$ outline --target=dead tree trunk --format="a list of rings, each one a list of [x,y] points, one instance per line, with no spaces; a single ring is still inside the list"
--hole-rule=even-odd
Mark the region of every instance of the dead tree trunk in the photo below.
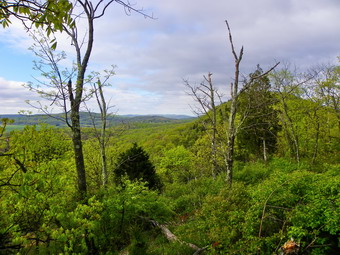
[[[232,184],[233,172],[234,154],[235,140],[239,129],[241,124],[236,125],[235,121],[238,110],[238,98],[240,94],[244,91],[255,81],[265,76],[280,64],[277,63],[271,68],[267,71],[257,76],[252,76],[249,81],[244,82],[242,90],[239,91],[240,65],[243,55],[243,45],[241,48],[240,52],[237,54],[235,50],[231,32],[229,25],[227,21],[225,21],[227,26],[231,51],[234,58],[234,69],[235,67],[234,76],[234,81],[230,85],[230,93],[231,97],[230,102],[230,110],[228,122],[227,133],[227,145],[225,161],[226,161],[226,182],[230,185]]]
[[[154,226],[160,228],[163,234],[167,239],[168,240],[172,242],[176,242],[176,241],[191,248],[191,249],[195,250],[194,255],[196,254],[196,255],[200,254],[205,250],[209,247],[208,246],[201,248],[194,244],[185,242],[181,240],[169,230],[166,226],[161,224],[154,220],[148,219],[147,220]],[[143,219],[145,219],[144,217]]]
[[[227,29],[228,27],[229,41],[231,46],[231,50],[234,57],[235,65],[234,81],[230,85],[231,103],[228,123],[227,136],[227,141],[226,164],[226,180],[228,184],[232,184],[233,171],[234,153],[234,148],[237,131],[235,124],[235,120],[237,111],[239,79],[239,73],[240,73],[239,69],[240,65],[243,55],[243,45],[239,53],[240,54],[236,54],[232,38],[231,30],[227,21],[226,20]]]
[[[212,130],[211,143],[212,163],[212,175],[215,179],[218,172],[217,155],[217,146],[216,142],[217,132],[217,112],[215,102],[215,94],[216,92],[213,86],[212,79],[211,80],[212,73],[208,73],[208,78],[204,78],[208,81],[210,94],[210,101],[212,112]]]

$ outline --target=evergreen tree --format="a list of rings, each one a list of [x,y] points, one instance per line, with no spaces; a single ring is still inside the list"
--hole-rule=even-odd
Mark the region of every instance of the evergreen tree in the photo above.
[[[149,155],[144,151],[142,147],[138,146],[135,142],[132,147],[126,151],[120,154],[118,158],[118,162],[115,169],[114,168],[115,178],[117,183],[121,183],[122,177],[127,176],[130,180],[135,181],[141,180],[142,181],[147,182],[147,186],[151,189],[156,189],[161,190],[161,183],[159,178],[156,173],[155,168],[149,159]]]
[[[277,110],[273,109],[277,101],[274,94],[270,91],[271,87],[270,81],[267,76],[263,76],[252,83],[244,92],[241,96],[239,101],[240,103],[240,115],[243,120],[242,126],[238,138],[238,144],[243,150],[244,155],[248,160],[250,155],[267,160],[268,155],[275,151],[277,139],[277,134],[280,129],[278,122]],[[250,79],[254,76],[259,76],[264,72],[258,65],[257,70],[249,75]]]

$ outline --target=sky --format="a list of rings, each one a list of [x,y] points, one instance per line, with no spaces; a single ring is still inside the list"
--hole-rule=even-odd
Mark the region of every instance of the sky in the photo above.
[[[88,70],[101,71],[115,65],[116,74],[110,81],[111,86],[105,89],[106,98],[114,108],[111,110],[120,114],[179,114],[194,115],[192,110],[195,106],[193,99],[188,95],[183,80],[187,80],[194,86],[203,81],[203,76],[209,72],[213,73],[213,83],[228,99],[230,83],[233,79],[234,63],[230,47],[225,20],[229,22],[232,32],[235,47],[237,51],[244,45],[244,55],[241,65],[241,73],[246,75],[255,70],[257,63],[265,70],[274,65],[277,61],[290,63],[302,70],[321,64],[337,63],[337,56],[340,56],[340,0],[217,0],[213,1],[201,0],[173,0],[169,1],[151,0],[134,0],[135,8],[143,8],[145,13],[153,15],[156,19],[149,19],[135,13],[128,15],[120,5],[113,3],[107,10],[106,15],[95,21],[95,33],[94,46]],[[0,30],[0,114],[16,114],[23,109],[37,113],[36,109],[27,104],[27,100],[33,102],[41,100],[37,94],[28,90],[22,85],[30,81],[34,82],[41,75],[32,69],[33,65],[32,61],[37,59],[32,52],[28,50],[32,42],[27,32],[19,22],[14,21],[9,28]],[[74,51],[67,36],[61,36],[57,49],[65,51],[71,64]],[[94,101],[87,104],[92,111],[98,111]],[[43,101],[54,112],[61,112],[58,108]]]

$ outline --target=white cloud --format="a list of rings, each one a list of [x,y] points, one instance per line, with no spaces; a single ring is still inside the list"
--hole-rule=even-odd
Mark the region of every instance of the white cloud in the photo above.
[[[340,5],[338,0],[276,0],[260,0],[256,1],[244,0],[235,1],[175,0],[170,1],[148,0],[138,0],[136,7],[141,6],[155,15],[156,20],[145,19],[141,16],[134,13],[130,16],[126,16],[121,6],[112,3],[104,17],[95,21],[95,42],[90,67],[97,70],[107,68],[112,64],[117,65],[117,75],[112,81],[113,88],[108,94],[121,113],[191,113],[189,97],[185,95],[182,78],[187,78],[194,83],[202,82],[202,75],[212,71],[215,84],[225,92],[233,74],[233,63],[224,20],[228,19],[233,33],[233,37],[237,50],[243,45],[245,49],[244,59],[241,65],[243,74],[250,73],[258,63],[264,68],[271,66],[276,61],[288,60],[303,68],[323,62],[334,61],[339,53],[340,30],[338,30]],[[69,53],[73,52],[68,38],[64,36],[59,44],[59,48]],[[7,43],[14,44],[16,32],[9,34]],[[23,32],[18,33],[21,37]]]
[[[32,98],[32,94],[28,90],[23,87],[24,82],[14,81],[8,81],[0,76],[0,104],[1,114],[13,114],[17,113],[21,110],[31,110],[29,106],[25,103],[25,100]]]

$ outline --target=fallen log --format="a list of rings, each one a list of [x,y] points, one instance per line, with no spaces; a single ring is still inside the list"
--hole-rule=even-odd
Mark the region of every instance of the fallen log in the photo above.
[[[163,234],[169,241],[174,242],[176,241],[191,248],[191,249],[195,250],[194,254],[192,255],[198,255],[200,254],[210,246],[206,246],[202,248],[201,248],[194,244],[186,242],[182,240],[181,240],[168,229],[165,225],[161,224],[154,220],[143,218],[145,220],[149,222],[154,226],[160,228]]]

